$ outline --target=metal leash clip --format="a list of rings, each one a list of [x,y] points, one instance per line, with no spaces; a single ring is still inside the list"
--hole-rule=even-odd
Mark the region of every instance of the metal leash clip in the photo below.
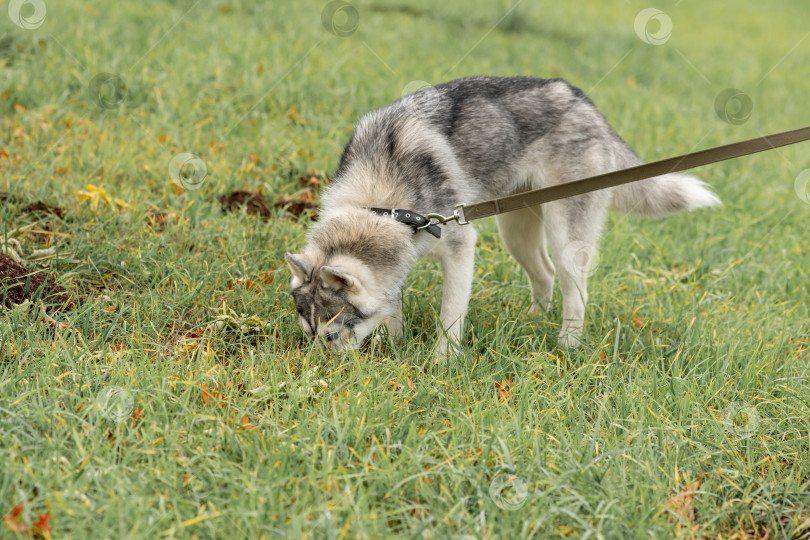
[[[454,221],[461,225],[469,224],[464,215],[464,210],[465,204],[461,203],[454,206],[453,216],[446,217],[435,213],[430,213],[425,215],[429,223],[417,229],[423,229],[433,225],[444,224]]]

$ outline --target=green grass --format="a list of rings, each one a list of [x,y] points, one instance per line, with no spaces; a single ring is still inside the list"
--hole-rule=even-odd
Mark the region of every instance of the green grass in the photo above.
[[[673,23],[673,36],[661,47],[642,43],[632,28],[637,13],[650,5],[636,0],[561,4],[525,0],[508,16],[509,2],[358,2],[359,28],[345,39],[331,35],[320,23],[325,2],[250,2],[243,0],[87,2],[47,2],[47,16],[39,29],[22,30],[0,11],[0,188],[19,200],[0,204],[0,234],[34,222],[38,232],[20,235],[24,255],[54,245],[58,254],[29,265],[46,265],[68,289],[88,297],[83,306],[48,323],[33,309],[18,308],[0,317],[0,515],[24,504],[21,522],[31,526],[39,514],[50,514],[54,538],[160,537],[376,538],[715,537],[796,537],[810,528],[810,386],[807,291],[810,261],[806,245],[810,207],[797,196],[793,179],[810,164],[807,143],[697,171],[720,194],[725,207],[653,222],[613,215],[605,231],[599,266],[590,283],[586,347],[564,355],[555,348],[560,304],[547,319],[530,317],[528,282],[497,239],[494,222],[481,223],[476,277],[463,355],[454,361],[432,366],[440,283],[435,263],[419,263],[407,285],[406,340],[337,357],[306,345],[294,317],[282,253],[302,247],[309,218],[296,222],[279,210],[268,220],[222,212],[216,197],[230,189],[262,190],[270,201],[302,192],[299,176],[332,172],[357,116],[395,100],[414,79],[433,83],[470,74],[561,76],[587,91],[619,133],[648,160],[809,124],[807,6],[804,2],[662,2]],[[182,151],[200,156],[209,176],[199,190],[172,188],[168,163]],[[715,95],[731,86],[745,91],[754,103],[750,120],[737,126],[720,121],[714,111]],[[101,108],[88,86],[99,73],[115,74],[123,83],[123,102]],[[222,306],[268,323],[258,333],[212,328]],[[92,183],[128,205],[124,211],[101,200],[97,208],[76,194]],[[64,219],[33,217],[21,208],[37,199],[67,208]],[[670,501],[700,478],[691,516]],[[170,215],[162,232],[146,224],[153,210]],[[104,396],[116,387],[125,390],[105,405]],[[0,538],[14,536],[0,521]]]

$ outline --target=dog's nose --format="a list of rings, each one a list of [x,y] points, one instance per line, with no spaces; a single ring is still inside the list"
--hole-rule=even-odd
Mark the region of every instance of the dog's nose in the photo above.
[[[334,350],[338,348],[337,342],[339,338],[339,333],[330,332],[321,335],[320,338],[321,343],[325,343],[330,350]]]

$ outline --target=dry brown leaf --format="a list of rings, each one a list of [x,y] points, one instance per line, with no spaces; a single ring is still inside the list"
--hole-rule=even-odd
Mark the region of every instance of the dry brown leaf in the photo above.
[[[251,423],[249,418],[247,414],[246,414],[242,416],[241,421],[242,427],[247,430],[253,430],[257,428]]]
[[[8,529],[13,532],[25,533],[28,530],[26,525],[21,520],[21,515],[24,508],[22,503],[12,508],[10,514],[4,517],[5,524]]]
[[[667,509],[679,519],[683,521],[694,522],[696,518],[695,510],[693,505],[694,495],[700,487],[703,478],[700,475],[695,481],[682,487],[680,493],[670,500],[667,505]]]
[[[511,380],[507,377],[504,381],[496,382],[495,383],[496,388],[498,392],[498,397],[500,402],[505,402],[509,400],[511,396],[511,390],[512,384]]]

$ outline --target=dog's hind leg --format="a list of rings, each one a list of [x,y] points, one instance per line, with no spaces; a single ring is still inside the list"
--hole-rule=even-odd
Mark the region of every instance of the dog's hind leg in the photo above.
[[[546,232],[549,239],[551,254],[556,266],[563,298],[563,318],[559,344],[562,348],[581,345],[580,338],[584,326],[585,310],[588,298],[587,280],[595,265],[598,255],[598,242],[610,199],[600,193],[593,193],[543,204]]]
[[[523,268],[528,276],[533,296],[531,311],[547,311],[550,307],[553,293],[554,275],[555,270],[546,248],[546,233],[544,229],[542,211],[540,207],[530,207],[499,215],[496,219],[499,231],[505,245],[512,256]]]

